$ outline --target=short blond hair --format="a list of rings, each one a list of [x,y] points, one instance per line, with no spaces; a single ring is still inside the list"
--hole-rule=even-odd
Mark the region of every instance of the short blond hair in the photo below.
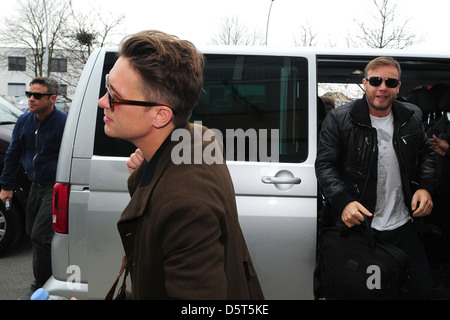
[[[376,69],[379,67],[384,66],[391,66],[395,67],[398,71],[399,75],[399,81],[401,77],[401,69],[400,65],[397,60],[391,57],[377,57],[368,63],[365,69],[365,77],[367,78],[369,71]]]

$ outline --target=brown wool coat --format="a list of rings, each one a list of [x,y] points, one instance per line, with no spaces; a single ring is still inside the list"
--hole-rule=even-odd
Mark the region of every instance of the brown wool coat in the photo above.
[[[171,158],[172,149],[180,142],[170,141],[170,136],[149,163],[144,162],[129,178],[128,185],[132,198],[118,222],[118,227],[122,240],[131,274],[133,299],[263,299],[263,294],[255,271],[239,224],[235,200],[235,195],[229,172],[225,164],[174,164]],[[193,136],[194,125],[188,125],[184,128]]]

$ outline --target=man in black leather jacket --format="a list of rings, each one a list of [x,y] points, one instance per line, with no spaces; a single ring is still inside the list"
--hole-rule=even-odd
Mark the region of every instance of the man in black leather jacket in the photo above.
[[[412,222],[414,218],[429,215],[433,207],[432,192],[435,186],[435,173],[436,159],[421,122],[422,114],[419,108],[413,105],[395,100],[400,87],[401,68],[397,61],[388,57],[378,57],[367,65],[363,83],[366,93],[363,98],[352,102],[345,106],[330,111],[322,125],[316,162],[316,173],[320,187],[336,215],[334,220],[349,227],[359,225],[367,216],[376,232],[382,239],[398,246],[409,254],[412,272],[410,291],[410,298],[427,298],[431,297],[432,283],[426,255]]]

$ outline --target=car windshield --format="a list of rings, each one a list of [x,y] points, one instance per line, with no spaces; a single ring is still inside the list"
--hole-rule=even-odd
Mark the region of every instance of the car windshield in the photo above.
[[[23,112],[7,100],[2,97],[0,97],[0,124],[11,123],[15,123],[20,115],[24,113]]]

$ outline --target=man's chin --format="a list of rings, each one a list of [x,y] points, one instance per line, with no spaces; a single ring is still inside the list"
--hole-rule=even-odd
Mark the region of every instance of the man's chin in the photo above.
[[[388,106],[372,106],[374,110],[381,112],[387,111],[390,107],[390,105]]]

